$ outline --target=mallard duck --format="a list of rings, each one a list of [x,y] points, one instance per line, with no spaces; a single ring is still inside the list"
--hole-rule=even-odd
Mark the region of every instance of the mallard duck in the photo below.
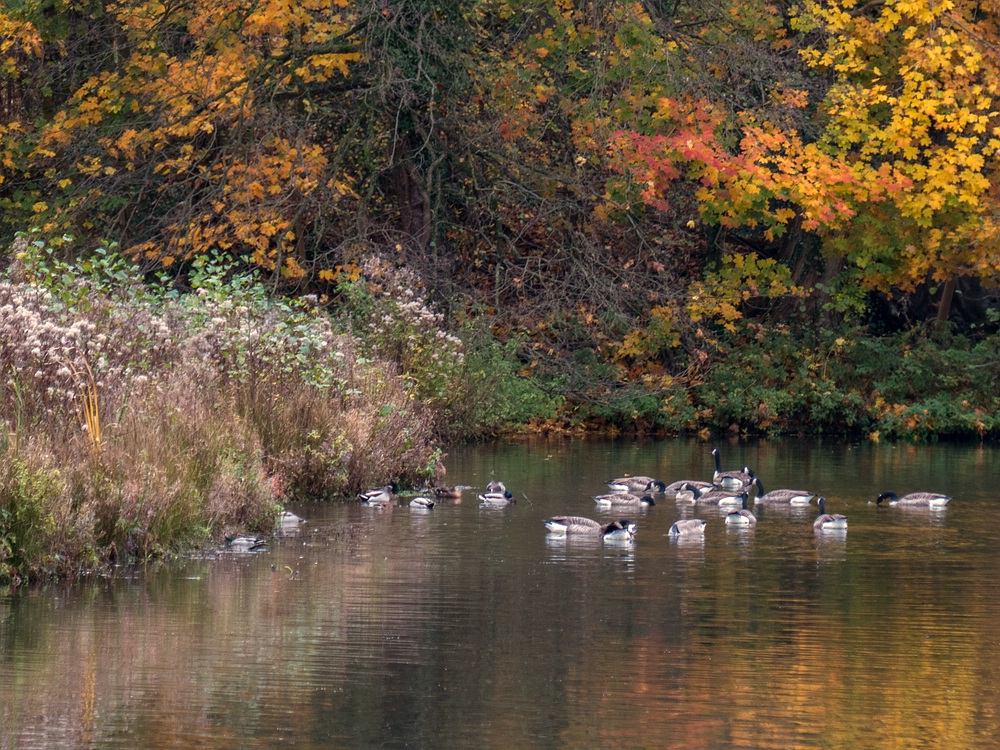
[[[278,522],[281,529],[285,530],[297,527],[297,526],[306,522],[304,519],[289,511],[283,510],[279,515]]]
[[[439,485],[432,488],[432,490],[434,495],[439,498],[453,499],[457,499],[462,497],[463,486],[453,486]]]
[[[825,498],[819,497],[818,502],[819,510],[819,514],[814,523],[814,529],[823,531],[828,530],[846,530],[848,527],[846,515],[838,514],[828,514],[825,510]]]
[[[266,547],[267,542],[264,538],[252,536],[237,536],[226,538],[226,547],[228,551],[239,553],[247,553],[257,551]]]
[[[409,503],[409,508],[428,510],[433,509],[435,504],[430,498],[419,496],[412,499]]]
[[[637,524],[633,521],[626,519],[619,519],[605,526],[601,530],[601,537],[603,541],[608,542],[620,543],[633,541],[637,528]]]
[[[777,489],[765,493],[764,485],[759,477],[755,477],[754,482],[758,490],[758,494],[754,501],[757,504],[786,504],[796,506],[802,506],[809,505],[815,493],[801,490],[785,489]]]
[[[748,508],[748,493],[743,493],[743,501],[742,508],[729,513],[725,520],[726,525],[744,527],[750,527],[755,526],[757,522],[757,518]]]
[[[394,500],[394,493],[398,490],[398,486],[394,484],[390,484],[379,488],[373,489],[358,495],[363,504],[375,506],[385,506],[393,504]]]
[[[654,506],[655,502],[651,495],[646,495],[641,496],[631,493],[621,492],[604,495],[600,495],[593,498],[596,504],[602,506]]]
[[[487,490],[484,494],[479,494],[478,497],[482,505],[498,507],[513,504],[516,502],[512,494],[501,481],[491,481],[487,486]]]
[[[702,505],[735,506],[742,506],[744,496],[748,496],[746,490],[736,490],[712,489],[705,491],[698,491],[695,495],[695,503]]]
[[[748,467],[744,465],[743,470],[723,471],[721,464],[721,454],[718,448],[713,448],[711,454],[715,461],[715,470],[713,474],[713,483],[718,487],[729,490],[739,490],[750,485],[754,479],[754,472]]]
[[[614,492],[641,493],[666,492],[666,483],[648,476],[634,476],[630,477],[626,476],[610,480],[606,482],[607,486]]]
[[[675,522],[671,527],[669,531],[669,536],[673,538],[703,536],[707,521],[703,519],[683,519]]]
[[[880,506],[883,500],[888,500],[889,506],[942,508],[947,505],[951,497],[939,493],[921,492],[909,493],[899,498],[894,492],[888,491],[880,494],[876,499],[876,504]]]

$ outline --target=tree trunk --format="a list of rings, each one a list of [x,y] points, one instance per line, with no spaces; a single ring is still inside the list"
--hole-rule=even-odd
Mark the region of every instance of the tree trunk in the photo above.
[[[951,277],[944,284],[940,300],[937,307],[936,321],[939,325],[945,323],[949,320],[951,311],[952,303],[957,283],[956,277]]]

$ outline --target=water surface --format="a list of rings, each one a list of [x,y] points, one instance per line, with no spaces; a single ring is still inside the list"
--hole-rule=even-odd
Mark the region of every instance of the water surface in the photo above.
[[[755,530],[728,530],[717,508],[684,508],[666,500],[643,512],[601,514],[590,500],[611,476],[642,473],[665,479],[710,478],[713,465],[705,443],[673,441],[563,442],[476,446],[454,450],[446,460],[449,481],[482,489],[491,478],[503,479],[519,501],[512,509],[480,509],[474,490],[427,513],[399,507],[383,512],[355,504],[295,506],[310,521],[297,536],[276,540],[264,554],[209,556],[70,586],[44,586],[0,599],[0,748],[371,748],[995,748],[1000,746],[1000,613],[997,448],[977,446],[848,445],[807,440],[720,444],[726,468],[753,466],[769,488],[812,489],[827,497],[828,511],[848,514],[850,527],[845,534],[814,534],[815,510],[763,509]],[[639,522],[637,541],[630,548],[547,538],[541,519],[560,512],[608,520],[625,514]],[[942,491],[956,498],[941,512],[878,508],[868,502],[885,489]],[[693,515],[709,519],[704,542],[671,542],[666,533],[676,518]]]

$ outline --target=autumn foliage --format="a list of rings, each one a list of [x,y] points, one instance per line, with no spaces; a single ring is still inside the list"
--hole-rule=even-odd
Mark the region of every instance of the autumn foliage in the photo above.
[[[5,237],[29,229],[42,238],[74,237],[72,253],[114,243],[146,273],[165,270],[181,279],[205,253],[222,253],[263,273],[276,292],[319,292],[331,304],[347,305],[346,284],[378,282],[364,274],[366,259],[378,257],[415,271],[417,285],[461,321],[485,317],[500,340],[518,342],[522,371],[537,376],[561,358],[573,360],[573,376],[558,378],[577,395],[585,389],[573,377],[668,399],[700,382],[719,359],[770,324],[862,326],[876,316],[872,300],[929,299],[907,325],[932,317],[947,321],[956,286],[994,289],[1000,272],[995,174],[1000,136],[1000,31],[996,9],[971,2],[812,0],[794,4],[713,0],[703,3],[546,0],[374,0],[193,0],[189,2],[48,0],[0,10],[0,204]],[[399,365],[425,373],[426,363],[398,354]],[[683,395],[691,419],[698,422],[698,400]]]

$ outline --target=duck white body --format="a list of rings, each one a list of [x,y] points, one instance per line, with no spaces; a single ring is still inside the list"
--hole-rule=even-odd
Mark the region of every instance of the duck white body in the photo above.
[[[478,495],[481,504],[488,507],[502,507],[513,504],[516,502],[512,494],[501,481],[491,481],[487,486],[487,492]]]
[[[386,485],[386,486],[370,490],[366,492],[359,494],[362,503],[373,506],[385,506],[393,504],[394,500],[394,489],[392,485]]]
[[[433,509],[435,504],[434,501],[426,497],[421,496],[412,499],[409,504],[409,507],[415,509],[428,510]]]
[[[825,510],[825,498],[821,497],[818,499],[819,515],[814,522],[814,529],[818,531],[837,530],[845,530],[848,528],[846,515],[838,514],[828,514]]]
[[[899,498],[894,492],[882,492],[876,500],[876,504],[880,505],[884,500],[888,500],[889,506],[942,508],[947,505],[952,497],[937,493],[921,492],[909,493]]]

